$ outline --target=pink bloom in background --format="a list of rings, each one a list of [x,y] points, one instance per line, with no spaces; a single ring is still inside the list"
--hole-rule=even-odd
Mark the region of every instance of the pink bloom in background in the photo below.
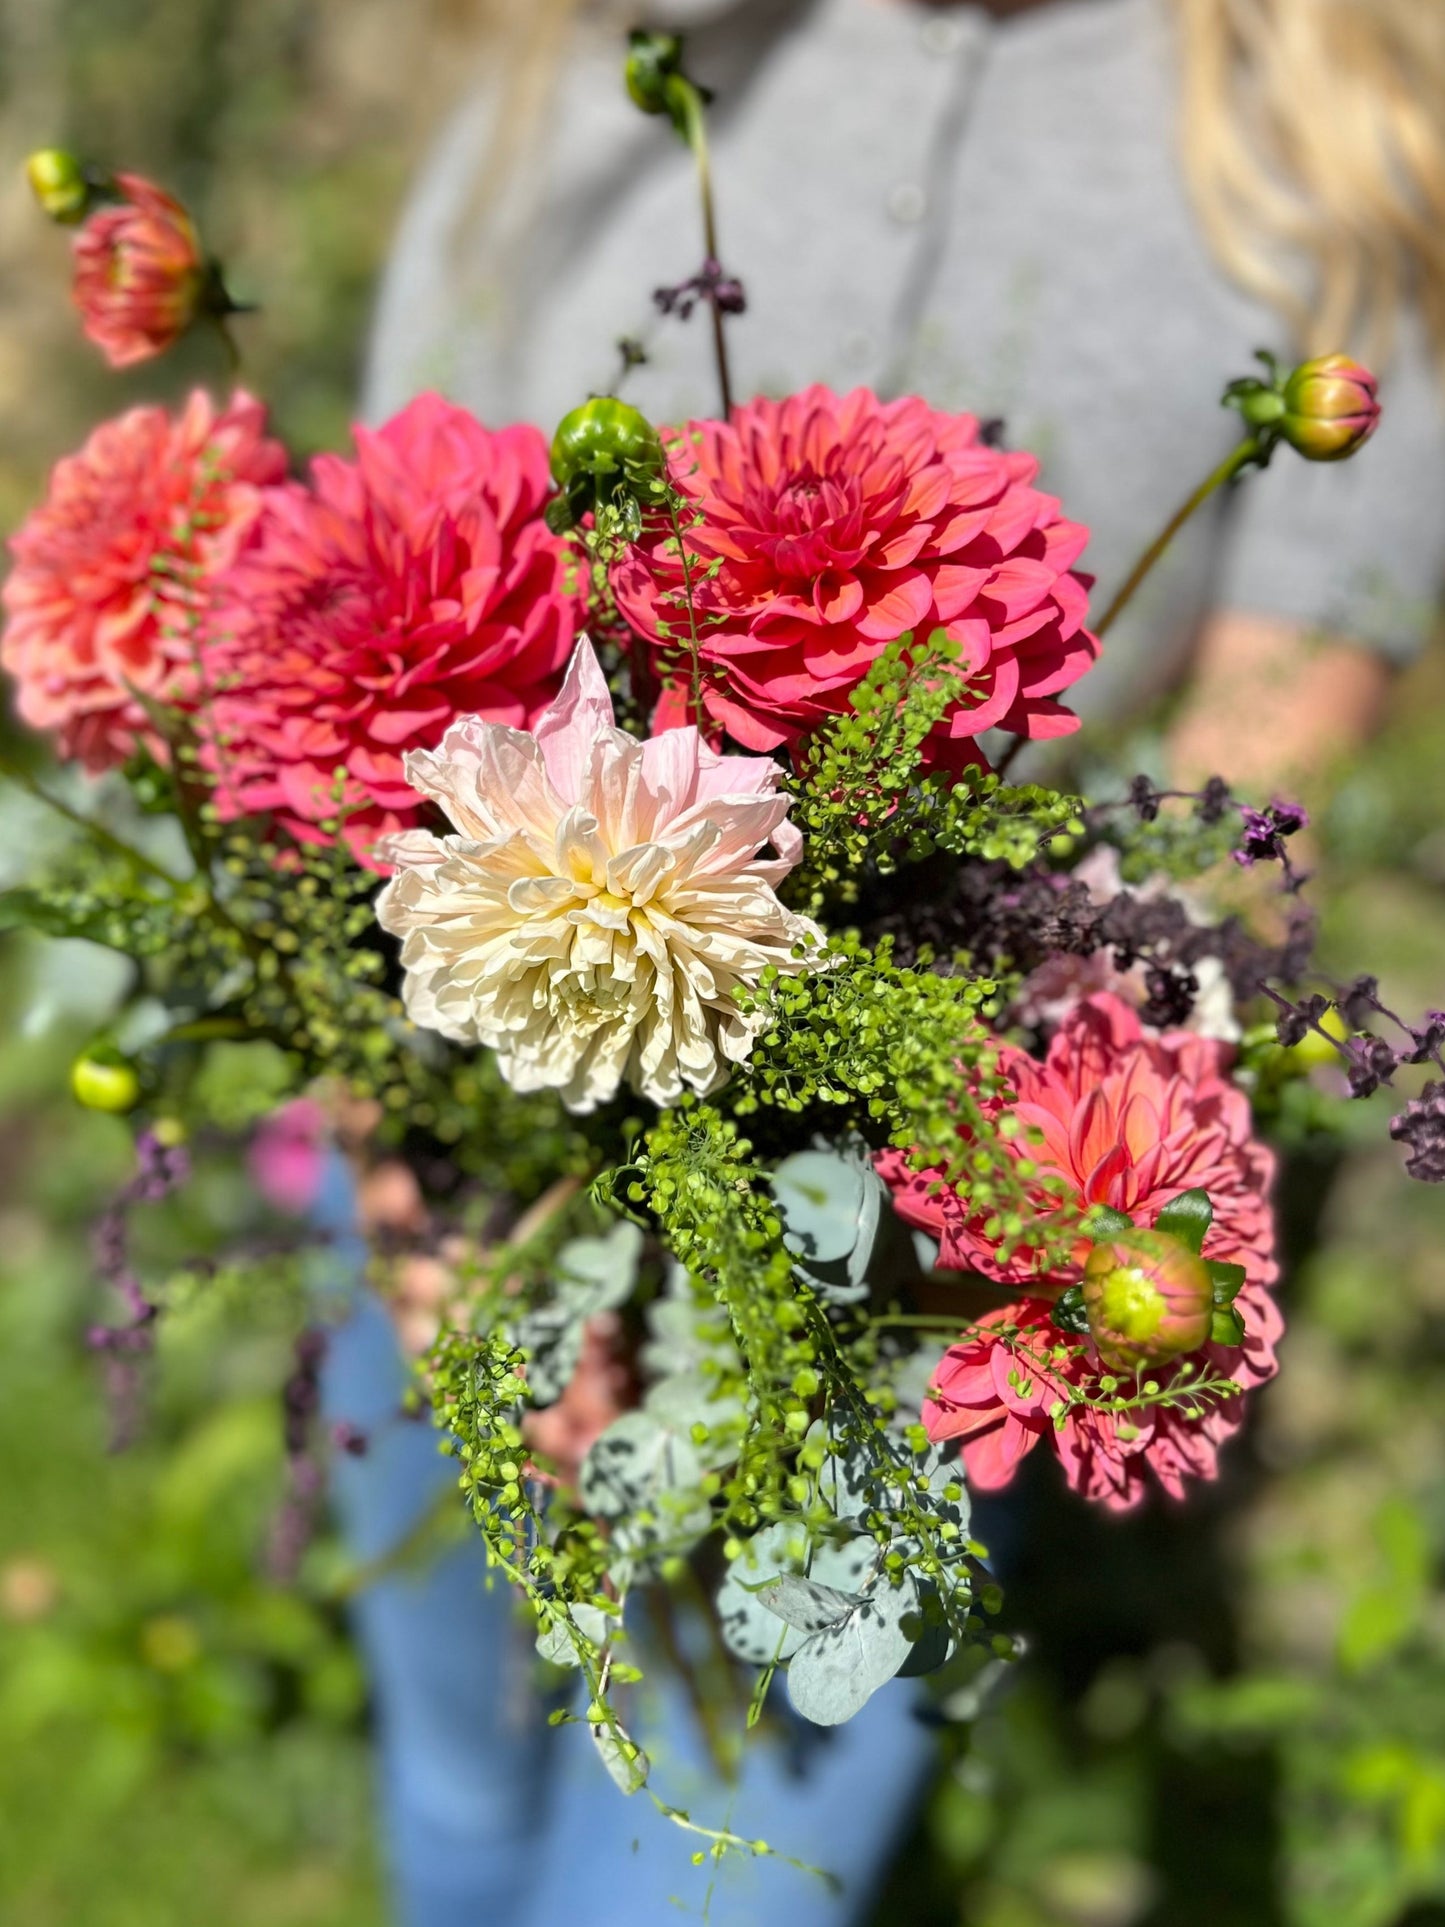
[[[241,391],[220,411],[198,390],[175,419],[160,407],[138,407],[97,429],[79,452],[56,463],[45,499],[9,541],[14,564],[2,592],[7,621],[0,647],[0,661],[16,682],[19,714],[31,727],[58,732],[62,753],[98,771],[125,761],[141,739],[160,749],[133,688],[156,700],[188,702],[195,692],[195,666],[217,578],[231,565],[257,520],[263,486],[279,482],[286,472],[285,450],[265,437],[262,405]]]
[[[491,432],[460,408],[426,394],[377,431],[356,428],[356,460],[318,456],[309,488],[294,483],[270,495],[257,540],[233,575],[214,653],[216,799],[223,815],[270,814],[299,838],[330,842],[319,822],[336,814],[335,771],[345,767],[346,839],[362,859],[379,836],[419,822],[428,808],[402,773],[407,750],[432,747],[460,713],[516,726],[529,724],[557,690],[585,605],[571,554],[540,518],[551,488],[545,439],[531,426]]]
[[[196,230],[184,207],[145,178],[124,172],[113,177],[113,188],[123,197],[119,204],[104,204],[87,218],[74,239],[74,297],[86,334],[114,368],[127,366],[157,356],[172,344],[194,321],[205,284],[205,267]]]
[[[980,759],[973,739],[994,726],[1041,738],[1070,733],[1078,721],[1056,698],[1091,667],[1099,647],[1086,629],[1087,579],[1072,571],[1088,532],[1060,515],[1058,502],[1034,488],[1035,459],[982,445],[972,416],[943,414],[912,398],[883,403],[863,388],[842,397],[818,385],[781,402],[759,400],[735,410],[729,422],[695,422],[665,433],[672,481],[704,519],[685,530],[709,717],[750,749],[792,745],[839,711],[885,645],[911,631],[923,638],[940,626],[962,645],[959,698],[930,743],[932,759],[955,768]],[[670,526],[655,519],[612,571],[622,613],[643,638],[677,658],[690,634],[682,567]],[[658,714],[660,727],[684,720],[685,687],[675,669]]]
[[[931,1439],[960,1439],[968,1480],[983,1491],[1008,1485],[1021,1459],[1043,1440],[1051,1446],[1074,1489],[1117,1510],[1131,1509],[1145,1498],[1151,1474],[1172,1497],[1183,1498],[1187,1480],[1217,1477],[1219,1448],[1238,1430],[1244,1415],[1243,1396],[1200,1400],[1201,1417],[1192,1418],[1183,1406],[1145,1405],[1117,1413],[1066,1404],[1062,1425],[1056,1425],[1052,1409],[1076,1386],[1096,1392],[1103,1367],[1091,1342],[1058,1330],[1051,1321],[1052,1301],[1030,1297],[982,1317],[975,1333],[949,1348],[936,1368],[921,1418]],[[1270,1293],[1252,1279],[1235,1300],[1247,1332],[1242,1347],[1208,1344],[1190,1358],[1196,1381],[1209,1369],[1248,1390],[1274,1377],[1283,1320]],[[1175,1364],[1146,1373],[1163,1388],[1179,1381],[1179,1365]],[[1120,1391],[1130,1393],[1133,1378],[1120,1376]]]
[[[1163,1206],[1188,1189],[1205,1188],[1215,1211],[1204,1257],[1245,1266],[1247,1281],[1236,1302],[1247,1332],[1242,1349],[1208,1345],[1192,1359],[1248,1386],[1272,1376],[1282,1322],[1267,1288],[1278,1276],[1268,1192],[1274,1169],[1273,1153],[1253,1138],[1249,1102],[1227,1079],[1228,1047],[1181,1031],[1147,1034],[1133,1009],[1106,992],[1081,1002],[1057,1032],[1042,1063],[1010,1045],[999,1048],[999,1071],[1016,1095],[985,1100],[989,1119],[1011,1113],[1026,1130],[1007,1143],[1013,1158],[1033,1160],[1041,1177],[1061,1177],[1076,1205],[1106,1204],[1150,1226]],[[1049,1415],[1062,1379],[1092,1383],[1106,1369],[1091,1342],[1059,1331],[1049,1323],[1051,1299],[1033,1295],[981,1321],[984,1331],[948,1350],[936,1373],[922,1420],[932,1437],[963,1437],[970,1474],[983,1486],[1005,1484],[1019,1458],[1043,1437],[1053,1442],[1073,1485],[1115,1506],[1131,1506],[1143,1495],[1146,1466],[1176,1495],[1185,1476],[1213,1477],[1218,1444],[1241,1423],[1240,1399],[1211,1404],[1201,1421],[1160,1406],[1115,1416],[1074,1409],[1057,1432]],[[1025,1292],[1061,1289],[1080,1280],[1081,1262],[1041,1276],[1028,1250],[1007,1254],[965,1200],[893,1150],[877,1159],[901,1217],[939,1238],[941,1266],[973,1272]],[[1017,1320],[1029,1358],[1020,1359],[994,1328]],[[1148,1371],[1163,1385],[1178,1375],[1177,1364]],[[1067,1363],[1048,1362],[1056,1346]],[[1047,1194],[1032,1186],[1042,1210]]]
[[[303,1216],[316,1200],[323,1176],[329,1123],[321,1105],[311,1098],[297,1098],[280,1107],[260,1124],[249,1147],[248,1165],[251,1178],[262,1197],[276,1209],[294,1216]]]

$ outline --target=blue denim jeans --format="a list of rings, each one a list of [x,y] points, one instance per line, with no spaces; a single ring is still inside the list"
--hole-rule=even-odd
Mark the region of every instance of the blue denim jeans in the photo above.
[[[581,1917],[592,1927],[645,1927],[677,1918],[676,1900],[698,1912],[711,1884],[713,1927],[847,1927],[862,1920],[893,1850],[926,1790],[935,1750],[906,1684],[887,1687],[847,1726],[822,1734],[790,1720],[784,1735],[754,1735],[738,1784],[726,1784],[711,1765],[682,1690],[660,1661],[648,1667],[634,1724],[653,1761],[653,1781],[662,1797],[700,1822],[758,1839],[836,1876],[838,1888],[776,1860],[731,1855],[721,1866],[691,1864],[703,1841],[659,1815],[645,1791],[627,1799],[610,1781],[581,1725],[549,1726],[536,1687],[533,1648],[504,1581],[488,1582],[480,1541],[467,1541],[416,1569],[402,1561],[358,1595],[353,1622],[371,1680],[385,1845],[401,1927],[560,1927]],[[344,1292],[344,1315],[334,1329],[323,1373],[324,1416],[362,1427],[370,1444],[360,1459],[338,1455],[333,1503],[353,1556],[370,1563],[397,1547],[456,1474],[429,1425],[397,1416],[408,1373],[383,1306],[361,1285],[366,1251],[356,1231],[350,1175],[334,1158],[314,1216],[331,1237],[325,1264],[328,1293]]]

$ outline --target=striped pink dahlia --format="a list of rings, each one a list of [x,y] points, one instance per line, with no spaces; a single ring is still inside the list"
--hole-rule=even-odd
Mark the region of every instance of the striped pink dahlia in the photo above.
[[[583,613],[582,594],[570,550],[544,526],[540,512],[550,491],[546,443],[534,427],[488,431],[464,410],[425,394],[378,430],[356,429],[356,459],[317,457],[309,489],[295,483],[270,494],[257,539],[229,581],[230,599],[211,654],[217,695],[211,758],[222,815],[269,814],[294,836],[331,841],[319,824],[336,813],[337,771],[344,768],[345,837],[363,861],[377,837],[420,823],[430,809],[403,774],[406,751],[433,747],[459,715],[525,728],[555,695]]]
[[[942,628],[962,646],[958,697],[930,745],[933,759],[956,767],[978,758],[973,739],[993,726],[1040,738],[1070,733],[1078,720],[1056,699],[1092,665],[1099,647],[1085,627],[1087,579],[1072,571],[1088,532],[1060,515],[1058,502],[1034,488],[1035,459],[983,445],[972,416],[944,414],[913,397],[884,404],[864,388],[842,397],[818,385],[780,402],[760,400],[734,410],[729,422],[698,421],[664,433],[672,481],[701,520],[681,519],[692,593],[691,623],[683,561],[671,524],[656,517],[613,569],[613,585],[622,613],[642,637],[665,653],[661,726],[685,719],[692,624],[696,626],[705,712],[743,745],[759,751],[797,742],[847,705],[850,693],[889,641]]]
[[[258,518],[264,485],[279,483],[287,468],[284,449],[264,436],[264,410],[240,391],[221,411],[198,390],[175,419],[160,407],[138,407],[96,429],[79,452],[56,463],[45,498],[10,540],[13,567],[2,591],[7,620],[0,646],[0,661],[16,683],[19,715],[34,728],[57,731],[62,753],[97,771],[125,761],[141,739],[160,749],[134,691],[157,701],[188,703],[195,698],[197,663],[218,578],[231,566]]]

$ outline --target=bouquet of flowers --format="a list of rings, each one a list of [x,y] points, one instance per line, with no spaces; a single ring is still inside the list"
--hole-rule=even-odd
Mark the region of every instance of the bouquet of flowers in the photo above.
[[[744,293],[718,262],[703,103],[670,36],[634,35],[625,78],[641,110],[667,115],[698,157],[708,259],[664,308],[711,318],[724,403],[717,418],[656,427],[617,395],[585,398],[557,429],[490,428],[433,394],[296,476],[252,395],[134,409],[95,430],[12,540],[1,651],[22,719],[103,785],[57,794],[22,761],[4,772],[68,816],[74,835],[26,886],[0,895],[0,924],[92,939],[133,960],[133,996],[73,1067],[78,1100],[137,1120],[138,1175],[102,1223],[101,1268],[122,1309],[92,1340],[125,1385],[141,1370],[167,1290],[131,1265],[125,1214],[186,1181],[188,1140],[216,1129],[212,1070],[222,1054],[266,1094],[252,1165],[271,1194],[304,1208],[327,1143],[348,1145],[376,1235],[373,1274],[416,1358],[416,1402],[434,1421],[492,1565],[526,1596],[542,1656],[585,1677],[584,1717],[620,1786],[642,1789],[650,1762],[619,1690],[638,1675],[625,1610],[639,1587],[701,1590],[727,1651],[755,1672],[749,1726],[779,1678],[804,1719],[840,1723],[899,1675],[975,1676],[1013,1656],[968,1493],[1001,1489],[1039,1447],[1084,1498],[1119,1510],[1213,1477],[1281,1338],[1265,1122],[1324,1052],[1364,1096],[1412,1063],[1445,1071],[1445,1014],[1397,1019],[1369,980],[1321,984],[1289,839],[1307,823],[1299,805],[1237,803],[1222,777],[1187,795],[1144,780],[1099,802],[1006,778],[1014,750],[1076,730],[1067,702],[1150,563],[1202,495],[1287,445],[1317,461],[1350,456],[1378,416],[1371,376],[1341,355],[1230,384],[1243,438],[1091,627],[1084,529],[1035,485],[1036,461],[923,400],[824,390],[733,404],[725,335]],[[75,229],[76,297],[88,336],[119,366],[240,313],[184,210],[151,183],[49,151],[30,162],[41,204]],[[1182,880],[1228,861],[1275,867],[1281,888],[1264,937],[1211,915]],[[315,1494],[314,1387],[326,1329],[306,1312],[286,1404],[295,1507]],[[1436,1077],[1394,1119],[1413,1177],[1445,1179],[1445,1084]]]

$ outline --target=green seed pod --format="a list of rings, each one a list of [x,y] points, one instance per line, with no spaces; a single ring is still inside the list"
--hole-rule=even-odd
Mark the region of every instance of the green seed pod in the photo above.
[[[136,1106],[142,1094],[140,1078],[131,1062],[112,1045],[93,1044],[80,1054],[71,1065],[70,1080],[72,1091],[79,1103],[88,1109],[115,1114],[127,1113]]]

